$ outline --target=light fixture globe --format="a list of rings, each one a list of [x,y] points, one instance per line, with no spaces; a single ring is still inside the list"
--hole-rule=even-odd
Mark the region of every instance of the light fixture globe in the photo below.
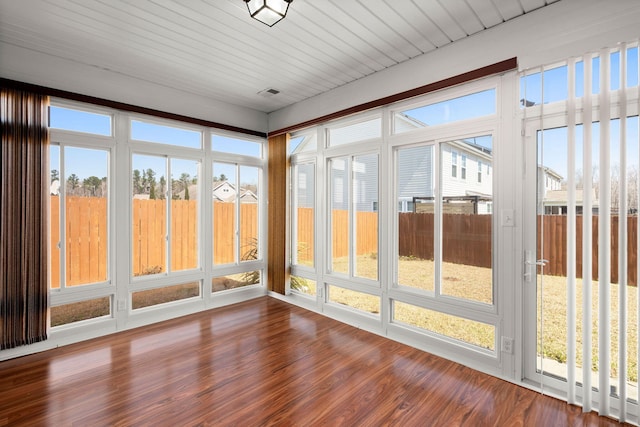
[[[265,24],[270,27],[274,25],[285,17],[288,9],[289,5],[293,0],[244,0],[246,3],[251,17]]]

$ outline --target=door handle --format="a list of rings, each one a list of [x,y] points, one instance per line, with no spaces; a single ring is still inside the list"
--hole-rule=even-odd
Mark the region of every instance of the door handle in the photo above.
[[[533,256],[533,251],[525,251],[525,259],[524,263],[525,267],[524,278],[526,282],[531,282],[534,274],[534,267],[538,266],[543,267],[550,261],[543,259],[535,260]]]
[[[531,266],[542,266],[544,267],[549,261],[545,259],[539,259],[541,260],[531,261],[526,261],[525,264]]]

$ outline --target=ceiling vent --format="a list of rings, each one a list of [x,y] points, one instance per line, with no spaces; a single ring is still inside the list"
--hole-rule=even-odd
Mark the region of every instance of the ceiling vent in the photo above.
[[[270,97],[279,94],[280,92],[279,90],[272,88],[268,88],[257,93],[260,95],[264,97]]]

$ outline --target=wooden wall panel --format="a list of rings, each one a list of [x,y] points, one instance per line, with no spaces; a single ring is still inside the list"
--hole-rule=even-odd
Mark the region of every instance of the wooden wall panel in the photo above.
[[[269,290],[285,295],[288,272],[286,255],[287,239],[287,180],[288,166],[287,155],[288,133],[268,138],[268,242],[267,277]]]

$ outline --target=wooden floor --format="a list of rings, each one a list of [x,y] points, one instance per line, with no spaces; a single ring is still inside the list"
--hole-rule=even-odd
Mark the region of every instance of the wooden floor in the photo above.
[[[615,421],[583,413],[579,408],[395,342],[363,331],[269,297],[263,298],[0,363],[0,425],[99,426],[228,426],[296,425],[357,426],[515,426],[619,425]]]

